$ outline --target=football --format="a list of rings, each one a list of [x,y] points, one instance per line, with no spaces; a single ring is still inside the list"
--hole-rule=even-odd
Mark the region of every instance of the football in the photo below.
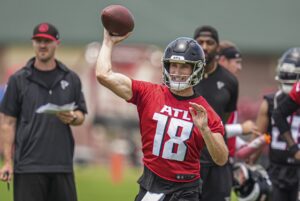
[[[103,25],[108,31],[111,35],[118,36],[122,36],[128,33],[129,32],[133,31],[134,27],[134,18],[132,14],[126,7],[119,5],[110,5],[102,10],[101,13],[101,20]]]

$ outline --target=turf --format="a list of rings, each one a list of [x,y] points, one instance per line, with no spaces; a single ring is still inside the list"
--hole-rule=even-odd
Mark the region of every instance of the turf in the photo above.
[[[138,192],[138,185],[136,182],[139,177],[141,173],[141,169],[128,168],[124,170],[123,177],[121,181],[117,182],[113,182],[110,169],[108,167],[92,166],[88,166],[84,167],[75,167],[75,173],[76,181],[78,196],[78,201],[103,201],[101,200],[110,201],[133,201],[135,197]],[[12,186],[8,192],[6,183],[0,182],[0,201],[13,201],[12,196]],[[237,199],[232,199],[233,201]]]
[[[138,185],[136,182],[140,174],[141,174],[140,169],[125,169],[122,180],[118,182],[113,182],[109,168],[105,167],[93,166],[89,166],[87,167],[76,167],[75,172],[76,181],[78,197],[78,201],[99,201],[103,200],[110,201],[133,201],[138,191]],[[13,201],[12,196],[12,186],[8,192],[6,183],[0,182],[0,201]]]

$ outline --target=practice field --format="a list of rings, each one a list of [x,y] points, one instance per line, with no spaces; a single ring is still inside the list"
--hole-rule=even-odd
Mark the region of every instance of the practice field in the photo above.
[[[76,167],[75,171],[77,183],[78,201],[103,201],[101,200],[110,201],[133,201],[138,191],[138,185],[136,182],[139,177],[141,173],[141,169],[134,169],[132,168],[124,170],[123,179],[118,182],[113,182],[110,169],[106,167],[92,166],[85,167]],[[6,183],[0,182],[0,201],[12,201],[12,188],[8,192]]]
[[[133,201],[138,191],[138,185],[136,182],[140,175],[140,169],[125,169],[124,172],[122,181],[118,182],[113,182],[111,178],[111,173],[109,168],[96,166],[89,166],[85,167],[77,167],[75,172],[76,176],[77,183],[78,201],[99,201],[103,200],[110,201]],[[0,201],[12,201],[12,188],[8,192],[6,183],[0,182]]]

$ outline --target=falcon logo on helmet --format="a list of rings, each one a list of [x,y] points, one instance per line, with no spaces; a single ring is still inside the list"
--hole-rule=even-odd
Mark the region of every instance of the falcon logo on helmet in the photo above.
[[[164,52],[163,59],[163,83],[171,89],[179,91],[195,85],[202,79],[204,71],[205,61],[205,55],[202,48],[194,39],[186,37],[180,37],[171,42],[166,48]],[[176,81],[172,80],[170,73],[170,63],[187,63],[192,65],[192,74],[184,81]]]

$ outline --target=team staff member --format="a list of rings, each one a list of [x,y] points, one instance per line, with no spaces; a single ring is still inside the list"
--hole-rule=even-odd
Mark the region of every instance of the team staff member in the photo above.
[[[14,201],[76,201],[77,199],[73,170],[73,163],[74,141],[70,126],[81,125],[84,121],[84,116],[87,111],[85,101],[81,89],[81,82],[77,74],[76,74],[59,61],[55,59],[55,52],[59,44],[59,34],[57,29],[51,23],[41,23],[33,29],[32,43],[35,53],[35,57],[29,60],[27,64],[21,69],[10,77],[5,95],[0,107],[1,115],[1,134],[3,142],[4,152],[4,164],[0,172],[0,179],[4,181],[10,181],[14,174]],[[40,114],[36,112],[39,107],[48,103],[59,105],[68,104],[74,102],[77,106],[76,110],[67,112],[60,112],[55,115],[51,114]]]
[[[224,131],[223,126],[219,117],[208,104],[203,97],[196,95],[192,87],[200,81],[203,73],[205,60],[204,53],[200,45],[193,39],[184,37],[178,38],[170,43],[165,50],[163,58],[163,67],[164,85],[150,83],[131,79],[123,74],[113,72],[112,69],[111,57],[113,48],[117,43],[125,39],[128,35],[122,37],[110,36],[106,30],[104,30],[104,37],[101,50],[98,57],[96,73],[99,83],[106,87],[125,100],[136,105],[139,114],[143,156],[144,170],[143,174],[139,181],[140,186],[140,190],[135,200],[168,201],[186,200],[193,201],[198,201],[199,191],[200,164],[199,161],[201,149],[205,144],[215,163],[222,165],[226,163],[228,155],[228,151],[222,136]]]
[[[217,30],[210,26],[203,26],[196,29],[194,33],[194,39],[202,46],[205,53],[207,64],[205,68],[204,77],[200,84],[194,86],[195,91],[204,97],[221,118],[223,122],[231,123],[233,122],[228,122],[229,117],[232,112],[236,111],[237,107],[238,89],[238,82],[236,77],[227,70],[219,65],[216,58],[219,46],[219,38]],[[201,168],[202,189],[201,198],[202,201],[222,201],[230,198],[232,183],[232,176],[231,169],[228,163],[223,166],[216,165],[205,148],[200,158]]]
[[[261,134],[257,131],[257,127],[253,121],[248,120],[240,124],[236,122],[238,118],[237,111],[231,112],[231,114],[227,122],[231,122],[231,124],[226,124],[225,127],[226,135],[227,139],[227,143],[229,150],[230,161],[234,162],[235,151],[239,149],[247,143],[243,139],[238,136],[242,135],[246,135],[254,133],[255,135]],[[239,72],[242,68],[242,55],[239,50],[235,44],[229,41],[221,41],[219,46],[218,57],[218,64],[226,69],[230,72],[237,77]]]

